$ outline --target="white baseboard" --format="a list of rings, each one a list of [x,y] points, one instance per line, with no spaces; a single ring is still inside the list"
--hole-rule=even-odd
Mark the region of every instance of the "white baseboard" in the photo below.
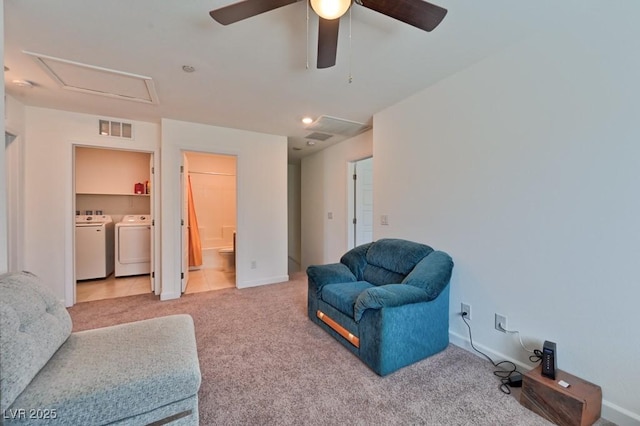
[[[179,292],[161,292],[160,296],[160,300],[163,301],[169,300],[176,299],[181,297],[181,293]]]
[[[601,417],[618,425],[623,426],[640,426],[640,415],[632,412],[603,399]],[[512,362],[518,367],[524,371],[530,370],[533,366],[511,358],[506,356],[487,347],[474,342],[474,346],[479,350],[483,352],[496,362],[506,360]],[[476,352],[471,346],[469,339],[456,333],[450,331],[449,335],[451,343],[472,353],[484,359],[484,357]]]
[[[289,275],[281,275],[283,276],[278,276],[265,278],[258,280],[238,282],[236,287],[240,289],[245,288],[253,287],[270,284],[280,283],[284,282],[289,281]]]

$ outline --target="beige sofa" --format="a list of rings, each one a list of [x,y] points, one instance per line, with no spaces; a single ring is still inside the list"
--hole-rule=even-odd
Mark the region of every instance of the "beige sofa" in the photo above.
[[[72,333],[72,321],[66,309],[34,275],[25,272],[0,275],[0,415],[4,424],[71,425],[143,425],[147,424],[198,425],[198,391],[201,381],[193,321],[189,315],[174,315],[98,329]]]

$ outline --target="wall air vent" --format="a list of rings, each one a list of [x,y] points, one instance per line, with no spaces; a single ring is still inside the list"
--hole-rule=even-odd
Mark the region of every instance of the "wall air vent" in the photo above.
[[[305,128],[311,131],[325,133],[347,137],[352,137],[372,128],[370,125],[328,116],[321,116],[314,122]]]
[[[129,139],[133,139],[133,127],[131,123],[120,122],[116,121],[104,120],[99,120],[99,126],[98,133],[103,136],[109,136],[122,138]]]

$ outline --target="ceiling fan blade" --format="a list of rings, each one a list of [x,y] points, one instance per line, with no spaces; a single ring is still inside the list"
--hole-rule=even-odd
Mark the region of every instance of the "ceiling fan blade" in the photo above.
[[[423,30],[426,31],[431,31],[437,27],[447,14],[447,10],[439,6],[420,0],[361,0],[357,2],[365,7]]]
[[[329,20],[319,17],[318,47],[317,62],[317,68],[328,68],[334,66],[336,62],[337,48],[339,28],[339,23],[340,19]]]
[[[293,3],[295,3],[300,0],[245,0],[238,3],[232,4],[209,12],[210,16],[219,23],[226,25],[240,21]]]

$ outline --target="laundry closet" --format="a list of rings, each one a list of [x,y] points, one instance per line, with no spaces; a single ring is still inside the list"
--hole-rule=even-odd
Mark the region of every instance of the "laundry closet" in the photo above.
[[[152,153],[77,146],[74,151],[75,215],[75,258],[76,298],[78,302],[152,292],[151,270],[152,246],[152,220],[151,201],[153,189],[151,183]]]

